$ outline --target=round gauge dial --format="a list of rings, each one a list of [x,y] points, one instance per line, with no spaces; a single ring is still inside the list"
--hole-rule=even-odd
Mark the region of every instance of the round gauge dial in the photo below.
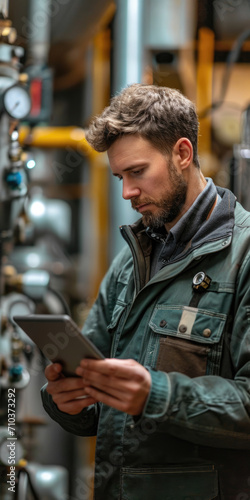
[[[3,102],[5,110],[11,117],[20,120],[24,118],[29,114],[31,107],[31,100],[29,95],[26,89],[20,85],[16,84],[6,90],[3,95]]]

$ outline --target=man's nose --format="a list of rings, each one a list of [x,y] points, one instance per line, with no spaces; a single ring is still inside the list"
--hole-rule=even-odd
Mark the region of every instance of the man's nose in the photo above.
[[[133,182],[123,179],[123,191],[122,195],[125,200],[129,200],[132,198],[140,196],[141,192],[140,188],[135,185],[134,182]]]

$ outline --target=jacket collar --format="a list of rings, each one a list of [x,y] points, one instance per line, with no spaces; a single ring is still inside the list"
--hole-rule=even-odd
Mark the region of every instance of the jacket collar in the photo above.
[[[234,212],[236,203],[236,197],[231,191],[225,188],[216,187],[217,192],[221,199],[214,209],[211,215],[200,227],[189,242],[186,249],[189,250],[197,247],[207,242],[226,238],[233,235],[232,234],[235,222]],[[150,255],[152,248],[152,239],[147,235],[147,230],[140,219],[130,226],[145,255]],[[185,217],[185,213],[183,217]]]

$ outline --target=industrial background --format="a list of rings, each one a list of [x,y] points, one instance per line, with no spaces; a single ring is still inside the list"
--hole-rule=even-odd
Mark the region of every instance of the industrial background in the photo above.
[[[196,103],[200,121],[199,154],[203,173],[213,178],[217,184],[232,189],[245,208],[250,210],[250,0],[244,0],[19,0],[0,0],[0,306],[0,500],[14,499],[7,480],[10,469],[8,461],[8,396],[15,393],[15,438],[16,500],[36,499],[47,500],[91,500],[95,438],[78,438],[67,433],[49,419],[42,407],[39,391],[45,380],[43,372],[46,362],[40,352],[13,320],[13,316],[33,313],[70,314],[78,325],[82,326],[110,261],[122,246],[118,226],[136,220],[129,203],[121,199],[121,186],[110,175],[106,154],[96,154],[85,141],[84,132],[92,116],[99,113],[109,102],[110,97],[130,83],[142,82],[177,88]]]

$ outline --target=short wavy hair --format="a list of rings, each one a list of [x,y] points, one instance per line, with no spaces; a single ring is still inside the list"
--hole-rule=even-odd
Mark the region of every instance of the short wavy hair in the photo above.
[[[94,118],[91,123],[85,134],[86,139],[93,148],[99,152],[107,151],[112,144],[119,138],[126,134],[139,134],[142,138],[146,139],[157,149],[163,154],[171,154],[174,145],[181,137],[185,137],[189,139],[193,147],[193,162],[199,169],[198,150],[198,136],[199,126],[198,119],[194,104],[179,91],[171,88],[152,85],[136,84],[132,84],[111,99],[109,106],[105,108],[101,115]]]

